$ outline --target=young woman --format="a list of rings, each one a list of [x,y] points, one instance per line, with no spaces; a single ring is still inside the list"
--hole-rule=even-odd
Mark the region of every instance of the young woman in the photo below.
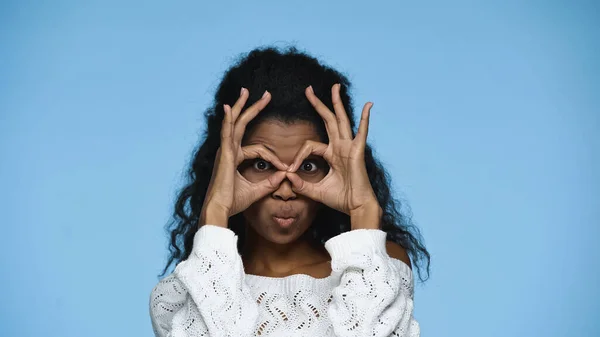
[[[206,111],[207,126],[203,141],[195,153],[189,172],[189,182],[181,192],[175,206],[175,218],[171,226],[171,256],[163,274],[173,262],[177,263],[173,273],[162,279],[151,292],[150,313],[155,335],[163,337],[236,336],[419,336],[419,326],[413,317],[413,279],[411,260],[423,281],[429,271],[429,255],[410,219],[400,213],[390,191],[389,178],[366,144],[371,102],[364,105],[356,133],[347,77],[294,48],[283,51],[268,48],[251,51],[225,74],[215,96],[214,105]]]

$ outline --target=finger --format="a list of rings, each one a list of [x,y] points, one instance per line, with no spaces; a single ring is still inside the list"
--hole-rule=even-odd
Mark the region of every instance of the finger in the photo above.
[[[312,183],[307,182],[302,179],[296,173],[290,172],[286,172],[286,176],[292,184],[292,190],[297,193],[301,194],[309,198],[318,202],[321,202],[321,196],[320,198],[321,193],[318,192],[317,185]]]
[[[337,83],[332,88],[332,100],[338,125],[340,139],[352,139],[352,133],[350,124],[349,119],[340,96],[341,84]]]
[[[338,139],[339,135],[336,117],[334,115],[325,104],[323,104],[319,98],[315,95],[312,86],[310,86],[305,90],[305,94],[311,104],[316,110],[317,112],[324,120],[328,135],[330,140]]]
[[[261,158],[269,162],[275,166],[278,170],[285,171],[288,169],[288,165],[284,164],[275,154],[262,145],[250,145],[242,147],[243,156],[242,160]],[[238,165],[242,162],[238,163]]]
[[[240,95],[233,107],[232,110],[232,119],[233,123],[235,123],[247,101],[249,94],[248,90],[246,88],[242,87],[240,93]]]
[[[224,104],[224,118],[222,122],[221,133],[221,146],[229,147],[233,133],[233,123],[232,118],[231,109],[228,104]]]
[[[355,140],[357,138],[363,147],[367,144],[366,143],[368,132],[369,125],[370,111],[373,105],[373,103],[369,102],[364,105],[361,115],[361,118],[359,126]]]
[[[270,101],[272,95],[267,91],[265,91],[261,99],[260,99],[251,106],[244,111],[235,122],[234,129],[234,133],[233,138],[235,142],[239,144],[242,139],[247,125],[261,110],[265,108]]]
[[[252,184],[253,189],[255,193],[252,203],[262,198],[266,195],[275,191],[286,177],[286,172],[282,171],[277,171],[266,179],[258,183]]]
[[[310,140],[306,140],[300,150],[297,153],[291,166],[287,170],[290,172],[295,172],[306,158],[311,154],[315,154],[319,156],[324,157],[326,151],[328,146],[326,144]]]

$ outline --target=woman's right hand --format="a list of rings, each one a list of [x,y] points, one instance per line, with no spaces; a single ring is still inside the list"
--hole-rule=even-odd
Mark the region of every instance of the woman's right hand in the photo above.
[[[242,88],[240,96],[234,106],[224,105],[225,116],[222,123],[221,138],[221,144],[216,156],[212,175],[202,209],[199,226],[206,224],[221,226],[227,228],[229,217],[243,211],[256,201],[277,189],[285,177],[288,166],[284,164],[270,151],[261,145],[240,146],[247,125],[270,101],[272,95],[266,90],[263,97],[243,112],[241,112],[248,98],[249,94],[248,89]],[[261,158],[273,164],[278,171],[265,180],[255,183],[250,182],[243,177],[236,168],[245,160]]]

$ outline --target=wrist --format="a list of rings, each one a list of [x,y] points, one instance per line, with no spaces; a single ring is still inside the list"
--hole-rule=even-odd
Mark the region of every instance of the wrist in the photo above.
[[[383,215],[383,209],[379,205],[378,201],[373,201],[350,211],[351,229],[380,229],[381,219]]]
[[[208,224],[222,227],[227,228],[228,226],[228,218],[229,220],[228,212],[221,207],[209,205],[205,205],[202,209],[198,225],[199,227]]]

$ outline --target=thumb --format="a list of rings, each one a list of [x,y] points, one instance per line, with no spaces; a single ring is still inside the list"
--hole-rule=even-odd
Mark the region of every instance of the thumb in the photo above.
[[[292,189],[293,191],[306,196],[313,200],[318,202],[322,202],[321,198],[321,194],[313,183],[306,182],[295,173],[291,172],[286,172],[286,176],[292,184]]]

